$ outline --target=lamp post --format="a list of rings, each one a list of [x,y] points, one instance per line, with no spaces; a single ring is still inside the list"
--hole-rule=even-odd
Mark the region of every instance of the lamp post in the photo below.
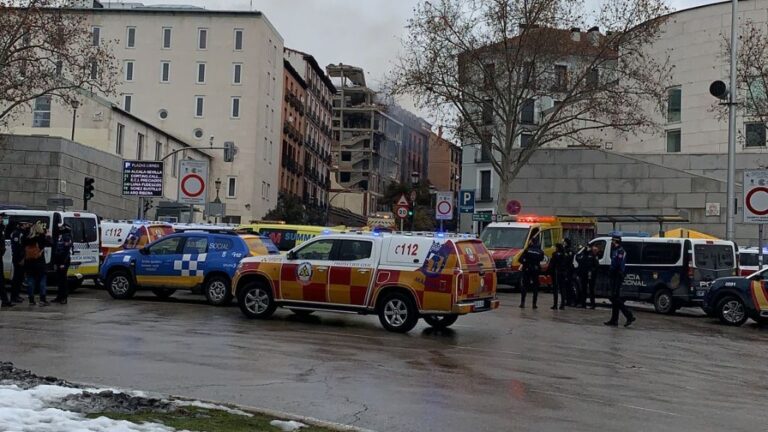
[[[215,208],[216,212],[217,212],[214,216],[214,223],[218,225],[218,219],[221,207],[218,205],[221,204],[219,194],[222,183],[221,179],[217,178],[214,183],[216,192],[216,196],[213,202],[217,204]]]
[[[420,173],[416,171],[412,171],[411,176],[411,181],[412,191],[416,193],[420,178]],[[413,211],[411,221],[411,231],[413,231],[414,227],[416,212],[416,200],[415,197],[412,201]]]
[[[72,126],[71,133],[71,141],[74,141],[75,135],[76,120],[77,110],[78,109],[80,104],[78,100],[74,100],[70,103],[73,109]]]

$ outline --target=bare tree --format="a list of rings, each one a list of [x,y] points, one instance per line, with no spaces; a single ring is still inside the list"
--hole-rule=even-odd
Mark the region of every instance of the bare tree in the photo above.
[[[658,61],[645,48],[656,40],[668,9],[663,0],[609,0],[591,18],[609,31],[602,34],[597,26],[582,32],[589,17],[583,2],[568,0],[436,0],[418,5],[408,25],[401,55],[395,64],[389,80],[390,93],[412,96],[419,107],[435,114],[465,144],[478,144],[500,178],[499,211],[503,211],[509,184],[539,147],[551,144],[598,146],[609,134],[657,129],[671,69],[667,61]]]
[[[44,95],[60,98],[65,104],[71,104],[82,90],[107,95],[113,93],[117,84],[116,61],[112,51],[112,42],[99,40],[98,35],[94,35],[87,24],[85,12],[77,9],[75,0],[0,0],[0,127],[5,126],[15,113],[18,107]]]
[[[753,128],[747,127],[743,137],[747,146],[766,146],[766,135],[765,128],[768,128],[768,96],[766,92],[768,88],[768,24],[763,23],[759,24],[748,19],[740,28],[739,50],[737,54],[737,79],[741,86],[744,100],[738,107],[748,124],[758,126]],[[727,109],[725,105],[715,102],[714,111],[719,119],[727,118]],[[730,38],[723,37],[723,56],[725,60],[730,59]]]

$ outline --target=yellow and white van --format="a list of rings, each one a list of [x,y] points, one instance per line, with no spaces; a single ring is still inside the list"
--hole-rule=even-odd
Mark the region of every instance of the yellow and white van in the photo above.
[[[237,227],[236,232],[243,234],[256,234],[266,236],[274,243],[281,252],[286,252],[303,243],[319,235],[325,234],[340,233],[347,229],[344,227],[328,227],[305,225],[296,225],[286,224],[279,222],[258,222]]]

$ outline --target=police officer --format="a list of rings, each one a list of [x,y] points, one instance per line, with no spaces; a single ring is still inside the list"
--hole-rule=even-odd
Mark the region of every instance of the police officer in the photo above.
[[[626,253],[622,246],[622,240],[620,236],[613,236],[612,241],[610,273],[612,311],[611,319],[603,324],[610,326],[618,326],[619,311],[625,316],[626,320],[625,327],[630,326],[636,319],[632,313],[626,306],[621,296],[621,289],[625,275],[626,265]]]
[[[555,244],[556,250],[553,255],[551,260],[549,269],[553,284],[553,303],[552,310],[558,309],[558,293],[560,296],[560,304],[559,309],[564,310],[566,301],[568,285],[570,282],[570,275],[572,266],[568,261],[568,256],[562,243]]]
[[[537,303],[539,287],[539,278],[541,270],[541,263],[544,259],[544,253],[539,245],[538,238],[533,238],[521,255],[520,261],[522,273],[521,296],[520,308],[525,308],[526,295],[529,288],[533,293],[533,301],[532,308],[537,310]]]
[[[25,278],[24,263],[25,252],[24,247],[24,242],[31,226],[29,222],[20,222],[16,224],[10,236],[12,255],[13,275],[12,279],[11,298],[11,303],[24,303],[20,295]]]
[[[71,233],[71,229],[68,224],[63,224],[60,228],[60,233],[54,244],[54,254],[53,259],[58,285],[57,297],[54,299],[54,303],[67,304],[68,300],[68,271],[71,264],[71,258],[73,243]]]
[[[597,273],[599,266],[599,251],[596,245],[590,246],[586,246],[582,248],[576,258],[578,265],[579,290],[578,307],[586,308],[588,297],[591,301],[591,309],[595,309],[595,289]]]
[[[2,257],[4,256],[6,250],[5,241],[5,231],[6,227],[4,219],[5,219],[5,215],[0,213],[0,307],[12,307],[13,305],[10,300],[7,293],[5,283],[3,261]]]
[[[563,251],[565,259],[563,264],[564,268],[563,274],[566,279],[565,283],[566,299],[566,306],[576,306],[577,300],[577,294],[575,284],[575,271],[573,263],[574,263],[574,253],[570,239],[566,238],[563,241]]]

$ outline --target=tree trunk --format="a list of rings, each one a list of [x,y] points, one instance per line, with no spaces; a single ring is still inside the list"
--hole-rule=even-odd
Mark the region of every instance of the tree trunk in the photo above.
[[[501,173],[499,173],[499,180],[496,213],[502,215],[507,215],[506,207],[509,196],[509,186],[514,177],[510,176],[510,164],[509,162],[510,158],[503,158],[501,165],[503,168]]]

